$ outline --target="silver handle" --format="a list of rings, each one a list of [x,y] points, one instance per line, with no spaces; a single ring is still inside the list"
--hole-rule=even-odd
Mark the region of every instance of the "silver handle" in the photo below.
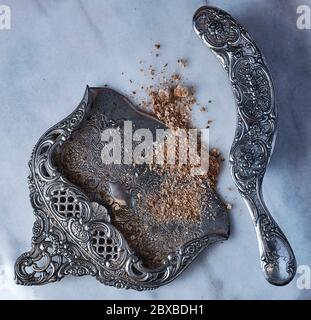
[[[262,269],[267,280],[273,285],[285,285],[292,280],[296,272],[296,261],[290,245],[284,234],[267,209],[262,196],[262,181],[271,156],[276,132],[276,122],[277,118],[273,85],[271,77],[262,54],[253,40],[243,27],[224,11],[210,6],[203,6],[194,15],[193,22],[194,30],[207,46],[212,49],[223,65],[229,76],[237,104],[237,127],[234,140],[230,154],[230,162],[233,179],[248,207],[255,225],[260,250]]]
[[[296,263],[293,251],[286,237],[267,209],[260,191],[259,193],[244,198],[252,215],[254,222],[258,240],[261,260],[262,269],[266,278],[271,284],[278,285],[285,285],[292,280],[296,272]],[[240,193],[244,196],[243,192]]]

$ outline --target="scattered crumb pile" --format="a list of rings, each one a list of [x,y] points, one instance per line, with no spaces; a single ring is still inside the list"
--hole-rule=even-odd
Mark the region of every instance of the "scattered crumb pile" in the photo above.
[[[152,169],[158,171],[163,177],[163,181],[159,189],[153,194],[146,199],[151,214],[157,219],[164,222],[168,222],[176,219],[196,222],[200,220],[202,208],[202,196],[206,191],[206,182],[211,188],[216,188],[217,179],[220,169],[220,152],[216,149],[212,149],[209,153],[209,171],[203,175],[190,175],[191,170],[194,166],[189,163],[180,165],[178,162],[178,148],[176,148],[176,164],[168,164],[166,157],[163,165],[153,165]],[[191,111],[196,103],[195,92],[194,88],[185,85],[181,75],[176,73],[167,78],[165,70],[168,64],[165,64],[160,74],[164,77],[155,84],[148,87],[140,86],[148,95],[149,99],[140,104],[141,108],[152,113],[158,119],[174,132],[179,128],[185,129],[189,129],[191,124]],[[186,68],[188,64],[187,59],[177,59],[178,67]],[[157,73],[155,67],[149,66],[150,74],[153,80]],[[155,46],[157,50],[156,57],[161,46],[158,42]],[[201,147],[199,137],[197,143],[199,152]],[[167,146],[165,143],[164,150],[165,157],[167,154]],[[203,112],[207,111],[206,107],[201,107],[200,111]],[[163,146],[157,146],[156,152]],[[144,72],[144,68],[139,71]]]
[[[152,91],[148,94],[150,95],[153,113],[157,118],[166,124],[166,126],[172,129],[183,128],[187,128],[189,125],[189,121],[191,116],[191,112],[192,108],[196,101],[193,93],[187,87],[177,84],[177,86],[160,88],[158,91]]]
[[[168,82],[159,83],[156,90],[154,86],[152,86],[146,89],[150,99],[146,102],[142,103],[141,106],[143,109],[150,110],[152,114],[174,132],[177,128],[188,129],[191,127],[191,112],[196,102],[195,92],[194,88],[184,85],[181,75],[173,74]],[[197,176],[196,179],[200,181],[201,185],[203,181],[207,181],[211,187],[216,188],[217,178],[219,174],[221,158],[220,153],[215,147],[209,153],[209,171],[205,175]],[[176,165],[165,164],[164,168],[168,169],[172,172],[176,172],[183,178],[190,175],[190,171],[194,166],[189,163],[185,165],[178,165],[178,146],[177,144],[176,151]],[[199,153],[201,148],[201,140],[199,136],[197,143]],[[206,111],[206,107],[201,107],[200,111],[202,112]],[[161,146],[157,146],[156,151],[161,149]],[[208,124],[212,123],[209,119]],[[165,155],[167,151],[165,148]]]
[[[198,184],[192,177],[188,177],[180,181],[178,174],[171,173],[164,176],[164,180],[161,185],[160,189],[154,194],[148,197],[147,202],[150,211],[155,217],[157,219],[164,222],[177,219],[179,220],[196,221],[200,220],[202,188]]]
[[[163,179],[159,190],[156,190],[154,194],[148,196],[147,203],[151,213],[157,219],[164,222],[175,220],[175,219],[193,222],[199,221],[201,217],[202,206],[203,196],[206,192],[206,182],[213,188],[216,188],[217,178],[220,168],[220,155],[218,150],[214,149],[210,152],[209,167],[209,172],[204,175],[198,176],[192,176],[190,173],[191,165],[170,165],[158,166],[156,170],[162,175]]]

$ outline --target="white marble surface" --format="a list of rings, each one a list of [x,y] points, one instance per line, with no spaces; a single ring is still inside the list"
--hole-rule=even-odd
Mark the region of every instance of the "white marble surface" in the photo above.
[[[21,1],[3,0],[12,9],[12,30],[0,32],[0,90],[1,94],[0,159],[1,178],[0,183],[0,298],[87,299],[270,299],[311,298],[311,290],[299,290],[296,285],[296,279],[288,286],[280,288],[269,285],[262,276],[259,264],[256,238],[248,212],[236,191],[228,191],[227,187],[233,187],[227,161],[235,125],[235,107],[232,93],[225,73],[216,59],[194,34],[191,24],[193,12],[205,2],[201,0],[64,0],[25,0]],[[64,278],[61,282],[39,287],[23,287],[15,285],[13,279],[13,265],[16,257],[30,248],[31,230],[34,219],[28,196],[27,178],[28,171],[27,164],[32,148],[41,134],[48,128],[70,113],[80,100],[86,85],[99,86],[106,84],[125,93],[131,92],[135,86],[129,84],[129,78],[139,83],[144,81],[139,72],[139,60],[143,59],[148,64],[163,64],[168,61],[171,71],[176,70],[176,59],[184,57],[189,59],[189,66],[184,72],[189,82],[197,87],[199,100],[203,103],[211,99],[208,116],[213,122],[210,135],[212,144],[220,148],[226,159],[220,179],[219,192],[225,200],[233,204],[231,213],[232,233],[228,241],[204,252],[183,275],[171,284],[152,292],[140,292],[120,290],[104,286],[91,277],[76,278],[70,277]],[[311,112],[310,106],[311,30],[299,31],[296,27],[296,10],[298,3],[311,4],[311,0],[234,0],[214,0],[209,3],[227,10],[242,22],[255,38],[267,57],[275,82],[280,116],[279,133],[274,155],[264,183],[264,194],[269,207],[289,238],[295,251],[299,265],[311,265],[311,200],[310,193],[311,131],[309,123]],[[151,51],[158,40],[162,45],[159,59]],[[197,123],[206,121],[208,117],[196,112]]]

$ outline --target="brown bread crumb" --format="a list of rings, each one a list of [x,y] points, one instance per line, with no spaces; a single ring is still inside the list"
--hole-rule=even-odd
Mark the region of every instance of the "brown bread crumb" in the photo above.
[[[188,61],[185,59],[178,59],[177,61],[179,66],[184,68],[188,65]]]
[[[175,87],[174,92],[174,96],[178,98],[183,98],[188,97],[189,93],[188,88],[185,87],[180,85],[177,85],[177,87]]]

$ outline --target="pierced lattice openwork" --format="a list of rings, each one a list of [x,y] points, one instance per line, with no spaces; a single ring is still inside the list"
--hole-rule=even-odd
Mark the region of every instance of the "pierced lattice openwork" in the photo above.
[[[118,247],[114,240],[110,237],[108,236],[104,230],[98,230],[96,229],[91,232],[91,239],[92,247],[95,253],[107,261],[113,260],[117,260],[119,257],[119,252]]]
[[[67,190],[54,190],[52,193],[52,200],[54,209],[61,215],[66,218],[70,218],[73,217],[78,218],[80,214],[81,211],[80,204],[76,202],[74,197],[73,196],[68,194]]]

